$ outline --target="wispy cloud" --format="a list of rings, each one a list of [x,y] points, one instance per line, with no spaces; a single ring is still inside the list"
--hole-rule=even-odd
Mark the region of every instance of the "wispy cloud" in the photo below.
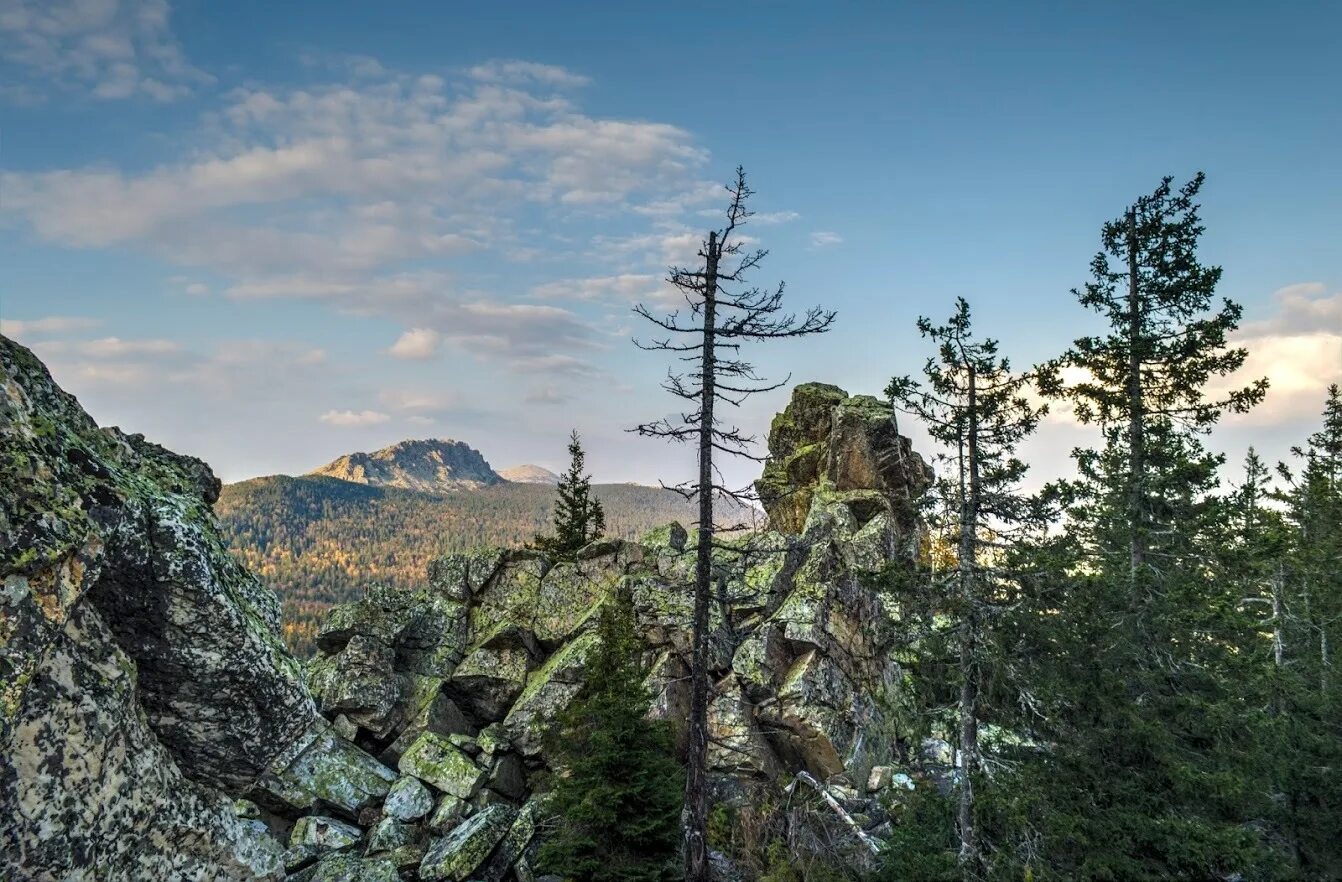
[[[100,100],[146,97],[161,102],[183,97],[197,87],[213,82],[213,77],[188,62],[170,28],[170,8],[167,0],[6,0],[0,4],[0,59],[15,69],[25,71],[32,81],[8,90],[8,95],[27,101],[41,100],[50,86],[67,91],[80,91]]]
[[[707,193],[699,177],[708,155],[685,130],[670,124],[589,116],[557,90],[580,86],[586,79],[554,66],[511,60],[480,65],[453,79],[391,71],[367,58],[341,81],[292,90],[255,85],[230,93],[189,144],[210,144],[148,169],[130,171],[103,166],[0,175],[6,197],[0,220],[25,225],[40,239],[69,247],[132,249],[216,275],[217,284],[189,283],[189,290],[246,299],[302,299],[323,302],[345,313],[389,317],[405,331],[388,351],[399,357],[424,358],[446,345],[529,372],[535,357],[556,352],[572,359],[594,350],[603,334],[592,321],[558,304],[533,301],[595,302],[594,289],[570,288],[573,298],[558,297],[558,282],[522,303],[513,292],[489,290],[447,271],[465,256],[490,251],[499,259],[536,258],[555,243],[518,233],[524,220],[544,211],[598,225],[647,214],[646,206],[687,209]],[[647,259],[692,256],[700,235],[659,219],[660,231],[608,239],[605,258],[637,264],[646,275]],[[629,278],[603,288],[613,298]]]
[[[817,249],[824,248],[840,244],[845,240],[838,234],[831,231],[816,231],[811,233],[809,238],[810,246]]]
[[[472,79],[492,83],[519,84],[538,83],[557,87],[572,88],[586,85],[591,81],[586,77],[558,66],[521,60],[495,60],[468,69],[468,74]]]
[[[100,320],[94,318],[73,316],[50,316],[30,320],[0,319],[0,332],[12,338],[21,338],[44,335],[58,334],[84,330],[97,326]]]
[[[390,421],[390,415],[381,412],[370,410],[355,411],[351,410],[328,410],[319,417],[321,422],[338,427],[361,427],[381,424]]]
[[[39,342],[36,347],[41,354],[46,357],[64,355],[98,359],[112,359],[142,356],[157,356],[179,353],[182,347],[175,341],[164,339],[122,339],[115,336],[91,340],[73,341],[67,340]]]
[[[526,403],[537,405],[557,405],[571,401],[573,397],[570,393],[562,392],[557,385],[547,385],[530,390],[525,397]]]

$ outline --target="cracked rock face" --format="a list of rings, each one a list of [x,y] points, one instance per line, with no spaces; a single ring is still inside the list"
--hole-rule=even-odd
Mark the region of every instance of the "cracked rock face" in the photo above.
[[[845,494],[860,521],[866,521],[874,509],[883,511],[906,532],[912,533],[917,525],[912,504],[930,485],[934,474],[924,460],[913,451],[909,438],[899,435],[893,408],[887,403],[866,395],[851,396],[839,387],[818,383],[797,385],[788,406],[773,419],[768,439],[770,457],[755,487],[768,513],[771,529],[795,535],[804,531],[815,494],[823,489]]]
[[[210,510],[220,484],[206,465],[115,429],[100,429],[26,348],[0,336],[0,719],[0,877],[29,879],[284,878],[283,849],[267,822],[237,814],[233,797],[261,788],[261,779],[287,770],[290,747],[309,732],[325,728],[296,663],[279,640],[277,599],[233,559],[221,541]],[[331,746],[320,766],[341,770],[377,762],[351,745]],[[290,793],[312,805],[312,781],[290,773]],[[292,812],[297,808],[274,796],[261,800]]]
[[[372,588],[361,601],[335,609],[318,636],[319,652],[310,669],[320,705],[328,717],[343,713],[358,726],[355,742],[432,788],[439,802],[427,825],[434,835],[419,872],[421,878],[514,878],[498,868],[510,811],[528,811],[532,776],[553,771],[547,738],[562,710],[583,687],[585,660],[596,644],[595,614],[622,589],[629,592],[646,646],[653,715],[683,725],[688,705],[686,667],[695,547],[688,531],[673,524],[635,543],[604,539],[585,548],[575,561],[556,562],[528,550],[485,551],[442,558],[431,567],[426,586],[412,592]],[[742,799],[804,771],[822,782],[866,782],[872,767],[896,753],[905,676],[892,656],[897,623],[888,601],[871,588],[866,575],[912,556],[921,538],[911,502],[929,483],[929,469],[896,431],[890,408],[832,387],[802,385],[771,436],[776,448],[761,484],[779,476],[770,514],[776,531],[719,539],[725,547],[715,557],[720,602],[713,606],[710,641],[715,691],[709,718],[715,742],[710,757],[721,798]],[[512,859],[524,863],[531,833],[518,831]]]
[[[275,598],[226,553],[209,511],[219,484],[205,464],[93,422],[26,349],[0,337],[0,756],[0,878],[51,880],[286,879],[295,881],[531,880],[544,796],[534,786],[556,772],[546,738],[562,710],[582,688],[599,610],[622,590],[630,593],[646,648],[653,715],[684,725],[694,536],[676,524],[638,541],[599,540],[565,563],[525,550],[483,550],[437,560],[417,591],[369,588],[362,600],[334,609],[317,636],[319,654],[304,671],[282,648]],[[886,781],[871,769],[898,752],[904,676],[892,652],[897,613],[865,576],[910,556],[920,540],[910,501],[926,484],[927,470],[879,402],[815,384],[801,387],[771,433],[771,458],[761,482],[774,531],[724,538],[714,560],[718,596],[711,619],[713,773],[720,799],[746,801],[802,771],[843,796],[855,782]]]

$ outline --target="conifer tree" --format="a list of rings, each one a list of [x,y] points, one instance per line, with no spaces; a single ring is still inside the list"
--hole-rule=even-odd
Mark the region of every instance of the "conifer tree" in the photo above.
[[[749,249],[741,231],[753,213],[747,205],[754,192],[748,186],[743,168],[737,168],[734,182],[727,187],[729,202],[724,226],[709,231],[698,253],[700,265],[671,268],[667,281],[683,295],[688,312],[658,317],[641,304],[634,311],[668,336],[645,343],[635,341],[640,348],[669,352],[691,366],[683,373],[670,372],[662,388],[689,404],[689,412],[636,427],[640,435],[696,444],[698,478],[675,489],[699,504],[690,658],[690,709],[687,738],[685,809],[685,882],[708,882],[708,711],[711,689],[708,646],[709,612],[713,598],[714,498],[748,499],[748,493],[724,485],[714,461],[715,454],[762,460],[750,452],[755,438],[721,421],[724,406],[738,407],[751,395],[780,388],[787,380],[773,384],[760,378],[741,352],[742,344],[808,336],[828,331],[836,314],[813,306],[799,317],[783,310],[783,284],[767,290],[749,285],[748,278],[769,252]]]
[[[555,814],[557,827],[540,851],[539,864],[542,871],[580,882],[657,882],[679,878],[680,830],[683,772],[675,761],[669,724],[645,719],[650,703],[630,595],[623,591],[601,609],[595,649],[585,664],[586,680],[583,690],[564,712],[554,750],[567,773],[558,778],[548,807]]]
[[[995,615],[1012,600],[1008,573],[1004,572],[1002,550],[1018,528],[1033,520],[1030,502],[1017,488],[1027,468],[1014,454],[1019,443],[1035,429],[1047,406],[1034,406],[1025,395],[1035,376],[1012,373],[1008,359],[999,355],[997,340],[974,338],[969,303],[960,297],[954,314],[945,325],[935,326],[926,317],[918,320],[919,333],[936,343],[938,353],[924,364],[925,385],[907,376],[893,379],[886,391],[897,407],[922,419],[933,439],[948,451],[939,457],[948,468],[928,496],[933,525],[956,548],[954,569],[938,578],[949,596],[949,610],[956,620],[959,697],[957,710],[960,772],[957,819],[959,864],[962,875],[976,878],[985,867],[976,822],[975,789],[981,773],[979,733],[986,669],[994,663],[991,645]]]
[[[1336,834],[1338,817],[1342,815],[1342,727],[1342,687],[1336,674],[1334,655],[1342,624],[1342,394],[1335,384],[1328,389],[1322,428],[1292,452],[1303,464],[1297,472],[1281,464],[1277,470],[1286,487],[1276,495],[1288,530],[1281,623],[1281,665],[1275,672],[1279,688],[1274,697],[1282,712],[1282,733],[1274,742],[1281,746],[1274,780],[1278,785],[1279,826],[1301,878],[1321,879],[1342,877],[1342,844]]]
[[[1052,602],[1047,638],[1039,647],[1050,708],[1040,734],[1056,747],[1044,759],[1045,841],[1053,870],[1065,877],[1138,878],[1158,876],[1211,878],[1244,871],[1263,858],[1264,842],[1243,819],[1262,816],[1252,768],[1241,762],[1256,734],[1234,692],[1242,635],[1238,587],[1215,578],[1224,507],[1215,495],[1221,458],[1206,451],[1200,439],[1224,412],[1245,412],[1264,397],[1263,379],[1210,400],[1207,384],[1242,367],[1247,353],[1226,343],[1241,314],[1236,303],[1212,301],[1221,270],[1199,262],[1196,245],[1203,230],[1195,200],[1205,178],[1200,174],[1176,192],[1169,178],[1102,229],[1102,249],[1092,262],[1092,281],[1075,293],[1080,303],[1108,321],[1108,333],[1078,339],[1061,363],[1083,375],[1080,383],[1048,389],[1071,400],[1078,418],[1101,429],[1103,447],[1076,452],[1081,479],[1055,489],[1068,508],[1067,541]]]
[[[571,558],[583,547],[602,536],[605,528],[604,512],[600,502],[591,493],[590,477],[585,472],[585,454],[576,429],[571,432],[569,445],[570,467],[559,479],[553,519],[554,536],[537,536],[532,543],[533,547],[561,558]]]

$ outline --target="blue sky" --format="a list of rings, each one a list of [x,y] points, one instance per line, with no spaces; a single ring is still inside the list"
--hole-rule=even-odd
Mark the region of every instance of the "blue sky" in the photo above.
[[[630,345],[633,302],[659,302],[665,264],[686,259],[722,201],[719,185],[742,162],[759,194],[753,235],[772,252],[758,281],[786,279],[793,306],[821,303],[840,312],[831,335],[758,350],[765,371],[878,394],[892,374],[916,371],[926,353],[912,326],[919,313],[941,318],[960,294],[1019,364],[1050,357],[1094,325],[1067,292],[1084,280],[1101,224],[1166,175],[1206,170],[1204,259],[1225,265],[1222,293],[1244,303],[1251,373],[1270,375],[1275,389],[1258,413],[1227,423],[1216,442],[1236,456],[1252,438],[1272,457],[1309,432],[1327,382],[1342,379],[1342,166],[1339,162],[1342,8],[1330,3],[933,4],[752,2],[739,4],[242,2],[139,0],[0,0],[0,316],[4,332],[33,347],[96,417],[208,459],[226,480],[308,469],[341,453],[421,436],[452,436],[479,447],[497,468],[528,461],[559,467],[568,428],[584,432],[598,479],[650,481],[688,474],[690,451],[670,451],[623,431],[674,407],[655,386],[667,363]],[[1058,413],[1031,445],[1044,473],[1056,473],[1083,433]],[[739,414],[744,427],[761,432],[786,394],[759,398]]]

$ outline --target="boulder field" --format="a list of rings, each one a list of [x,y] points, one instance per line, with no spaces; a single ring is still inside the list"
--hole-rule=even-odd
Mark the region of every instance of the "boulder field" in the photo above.
[[[556,772],[548,750],[557,713],[581,690],[598,610],[622,589],[630,593],[644,638],[653,716],[683,725],[688,708],[686,658],[695,534],[674,523],[635,542],[597,540],[568,562],[527,550],[483,549],[436,560],[415,591],[369,586],[360,601],[333,608],[317,636],[317,657],[301,665],[282,646],[276,597],[228,554],[210,512],[220,486],[207,465],[113,428],[99,428],[22,345],[0,340],[0,877],[37,880],[244,879],[530,882],[545,819],[544,782]],[[718,803],[744,805],[799,780],[823,789],[861,844],[879,837],[882,814],[871,791],[900,785],[888,766],[911,754],[909,673],[899,663],[900,610],[874,575],[909,564],[923,540],[914,504],[931,480],[930,470],[899,433],[888,404],[822,384],[805,384],[771,426],[768,462],[758,486],[771,529],[718,537],[712,631],[711,761]]]

